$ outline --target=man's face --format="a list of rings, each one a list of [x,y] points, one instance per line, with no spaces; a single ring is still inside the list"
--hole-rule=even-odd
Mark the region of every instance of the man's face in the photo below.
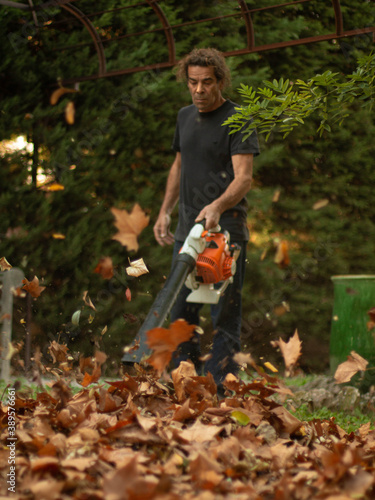
[[[212,111],[219,107],[224,101],[224,99],[221,94],[222,85],[222,81],[218,81],[214,73],[214,68],[211,66],[207,67],[195,66],[188,66],[188,87],[192,97],[193,104],[198,108],[199,112],[207,112]]]

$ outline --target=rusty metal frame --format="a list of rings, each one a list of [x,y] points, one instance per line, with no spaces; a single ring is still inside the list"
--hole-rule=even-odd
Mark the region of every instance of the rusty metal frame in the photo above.
[[[118,10],[148,5],[160,21],[161,27],[140,32],[127,34],[108,40],[102,39],[89,17],[98,13],[84,13],[71,4],[80,0],[49,0],[38,6],[33,6],[32,0],[28,0],[28,4],[6,0],[0,0],[0,5],[31,11],[35,22],[37,18],[37,11],[59,6],[79,20],[85,27],[91,36],[98,58],[98,74],[86,75],[68,80],[64,80],[64,84],[129,74],[149,70],[157,70],[173,67],[176,63],[176,51],[173,31],[182,27],[221,20],[225,18],[242,17],[245,25],[247,41],[244,48],[231,51],[223,51],[224,57],[244,55],[256,52],[261,52],[295,46],[371,33],[375,43],[375,26],[345,31],[342,14],[340,0],[331,0],[335,21],[335,31],[330,34],[307,37],[302,39],[279,42],[257,46],[255,42],[255,35],[252,17],[253,13],[309,2],[313,0],[296,0],[265,7],[260,7],[249,9],[245,0],[236,0],[241,12],[171,25],[159,4],[161,0],[145,0],[132,5],[124,6],[111,10]],[[110,71],[106,71],[106,59],[103,44],[115,42],[122,39],[141,35],[163,31],[168,49],[168,60],[147,65]],[[68,49],[81,47],[88,44],[84,43],[78,45],[65,47],[63,49]],[[111,12],[108,10],[101,13]]]

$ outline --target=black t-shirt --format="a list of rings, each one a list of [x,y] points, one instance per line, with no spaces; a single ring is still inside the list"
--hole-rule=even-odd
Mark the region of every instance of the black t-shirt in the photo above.
[[[174,151],[181,153],[181,174],[179,208],[179,218],[175,236],[176,240],[184,241],[201,209],[219,197],[225,190],[234,178],[233,167],[231,157],[236,154],[259,154],[259,147],[256,132],[244,141],[242,132],[229,134],[231,128],[227,125],[222,125],[225,120],[235,113],[236,104],[228,100],[212,112],[199,112],[194,104],[181,109],[178,114],[173,146]],[[231,240],[242,241],[248,240],[249,236],[246,220],[248,204],[245,197],[237,205],[223,213],[220,220],[221,228],[228,230],[231,236]]]

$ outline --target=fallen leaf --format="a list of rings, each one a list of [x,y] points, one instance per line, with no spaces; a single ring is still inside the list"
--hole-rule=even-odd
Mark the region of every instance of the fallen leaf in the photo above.
[[[338,366],[336,371],[334,377],[337,383],[344,383],[349,382],[354,375],[360,371],[365,371],[369,361],[366,360],[354,351],[351,352],[346,361],[342,363]]]
[[[130,262],[130,266],[126,268],[126,271],[129,276],[138,277],[149,272],[146,265],[145,264],[143,258]]]
[[[101,257],[95,269],[94,270],[95,273],[99,274],[105,279],[106,279],[110,280],[113,276],[114,275],[113,268],[113,263],[111,258],[109,257]]]
[[[236,410],[232,411],[231,415],[239,425],[244,426],[248,425],[250,422],[250,417],[246,414],[240,410]]]
[[[153,352],[146,362],[153,366],[156,370],[163,371],[171,361],[172,355],[180,343],[190,340],[194,333],[195,326],[189,324],[184,320],[178,320],[171,324],[169,328],[164,328],[160,327],[147,331],[147,344]]]
[[[1,272],[6,271],[11,269],[12,267],[9,263],[5,257],[1,257],[3,258],[0,258],[0,270]]]
[[[42,286],[39,285],[39,279],[35,276],[31,282],[25,278],[21,281],[25,285],[21,288],[29,292],[31,296],[35,298],[39,297],[41,293],[45,290],[46,287]]]
[[[111,238],[118,241],[130,251],[137,251],[139,247],[137,239],[138,236],[149,223],[149,216],[146,215],[137,202],[130,213],[125,210],[122,210],[112,207],[111,211],[115,218],[115,222],[114,223],[118,230],[118,232]]]

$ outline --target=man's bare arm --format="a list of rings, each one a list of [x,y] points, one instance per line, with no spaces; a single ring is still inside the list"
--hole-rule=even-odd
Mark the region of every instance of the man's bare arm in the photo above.
[[[168,177],[167,182],[164,199],[156,222],[153,229],[154,231],[155,238],[160,245],[171,244],[174,242],[174,236],[169,230],[171,219],[171,214],[179,198],[181,167],[181,154],[178,152],[171,167]]]

